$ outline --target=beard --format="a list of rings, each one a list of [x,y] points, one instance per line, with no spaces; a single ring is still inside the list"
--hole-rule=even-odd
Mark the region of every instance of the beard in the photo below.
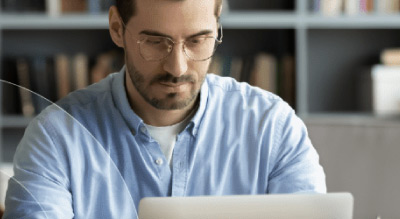
[[[183,109],[188,106],[195,101],[196,97],[199,95],[201,86],[205,79],[206,74],[202,74],[201,78],[197,82],[192,75],[184,75],[180,77],[175,77],[169,73],[165,73],[154,76],[151,80],[146,83],[144,76],[136,69],[133,63],[129,61],[130,59],[128,54],[126,52],[126,65],[131,81],[135,88],[145,101],[157,109],[162,110],[176,110]],[[188,96],[180,99],[178,93],[170,93],[166,94],[163,98],[152,97],[150,92],[146,88],[150,87],[153,83],[165,82],[174,83],[185,82],[194,84]]]

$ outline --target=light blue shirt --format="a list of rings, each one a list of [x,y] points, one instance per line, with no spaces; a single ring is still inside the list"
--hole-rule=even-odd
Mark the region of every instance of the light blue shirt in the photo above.
[[[305,126],[288,104],[275,95],[244,83],[239,83],[232,79],[209,74],[201,88],[199,108],[187,126],[177,137],[173,153],[172,168],[167,163],[158,143],[151,138],[141,118],[133,112],[128,102],[124,84],[125,68],[119,73],[113,74],[102,81],[83,90],[74,92],[57,104],[62,108],[53,105],[47,108],[30,123],[17,149],[14,160],[14,168],[15,176],[10,180],[6,200],[6,209],[5,218],[80,218],[136,218],[140,198],[151,196],[188,196],[310,192],[326,193],[325,177],[318,155],[311,143]]]

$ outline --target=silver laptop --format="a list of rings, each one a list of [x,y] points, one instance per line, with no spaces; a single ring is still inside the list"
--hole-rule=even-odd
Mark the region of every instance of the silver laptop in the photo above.
[[[263,218],[274,219],[290,219],[294,218],[299,219],[352,219],[353,211],[353,196],[349,193],[330,193],[328,194],[290,194],[260,195],[220,196],[177,197],[158,197],[144,198],[140,201],[139,208],[139,219],[230,219],[259,219]]]

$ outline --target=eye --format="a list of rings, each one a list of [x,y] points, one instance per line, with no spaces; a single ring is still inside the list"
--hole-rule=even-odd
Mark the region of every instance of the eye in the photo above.
[[[203,37],[194,37],[196,38],[192,38],[188,40],[188,44],[189,43],[193,45],[200,44],[204,42],[205,40],[205,38]]]
[[[162,43],[163,43],[163,39],[159,38],[156,38],[153,37],[145,39],[145,41],[143,41],[147,44],[152,45],[158,45]]]

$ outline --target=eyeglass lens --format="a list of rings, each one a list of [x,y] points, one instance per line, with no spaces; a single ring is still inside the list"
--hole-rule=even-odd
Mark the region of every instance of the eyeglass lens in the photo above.
[[[141,54],[144,59],[150,61],[155,61],[163,59],[170,54],[173,48],[174,42],[170,39],[165,37],[153,36],[147,36],[140,41],[139,40]],[[217,43],[215,38],[211,37],[195,37],[185,41],[183,48],[185,53],[190,59],[199,61],[208,59],[212,56],[216,48]]]

